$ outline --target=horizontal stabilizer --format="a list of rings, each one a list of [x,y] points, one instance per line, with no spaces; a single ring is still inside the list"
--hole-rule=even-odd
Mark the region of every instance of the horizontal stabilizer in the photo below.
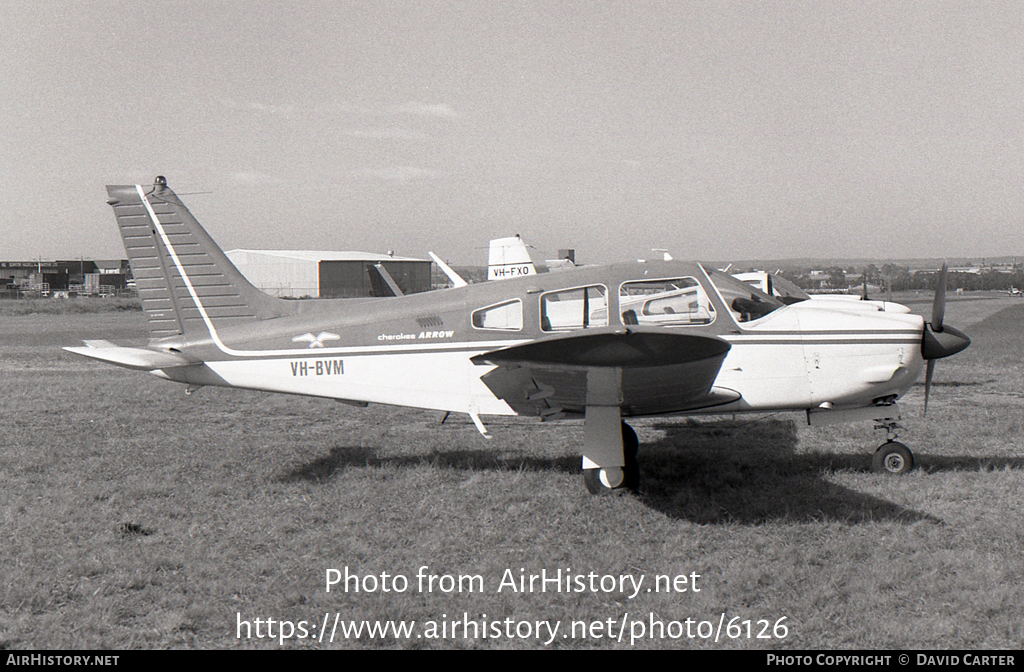
[[[66,347],[62,349],[72,353],[127,368],[148,371],[186,366],[195,364],[184,357],[167,351],[160,351],[144,348],[125,347],[119,346],[104,340],[85,341],[85,347]]]

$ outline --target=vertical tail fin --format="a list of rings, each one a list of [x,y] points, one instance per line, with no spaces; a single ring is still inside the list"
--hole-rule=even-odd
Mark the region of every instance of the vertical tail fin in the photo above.
[[[274,317],[295,312],[297,306],[262,293],[241,274],[168,186],[161,175],[148,191],[138,185],[107,186],[108,202],[113,208],[149,326],[151,340],[178,336],[215,337],[215,331],[241,323]]]
[[[516,236],[491,240],[489,247],[488,280],[497,280],[526,275],[535,275],[537,271],[533,263],[526,245],[518,234]]]

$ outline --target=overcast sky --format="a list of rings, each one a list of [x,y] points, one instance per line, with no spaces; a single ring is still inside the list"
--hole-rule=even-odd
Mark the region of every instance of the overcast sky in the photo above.
[[[124,256],[103,185],[149,183],[161,173],[224,248],[363,250],[421,257],[430,249],[457,264],[484,264],[488,239],[519,233],[547,259],[561,247],[574,247],[581,262],[608,262],[650,256],[650,248],[668,248],[679,259],[985,256],[1024,253],[1024,2],[610,2],[576,3],[560,0],[447,2],[111,1],[1,0],[0,10],[0,260]]]

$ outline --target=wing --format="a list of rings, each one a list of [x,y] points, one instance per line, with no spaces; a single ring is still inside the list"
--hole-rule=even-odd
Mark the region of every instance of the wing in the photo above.
[[[471,360],[477,365],[492,364],[497,367],[480,378],[492,392],[520,414],[554,419],[569,414],[583,414],[588,405],[618,405],[623,415],[642,415],[677,412],[720,405],[738,400],[741,396],[735,391],[714,387],[714,382],[731,345],[720,338],[651,328],[616,327],[581,331],[551,337],[478,355]]]

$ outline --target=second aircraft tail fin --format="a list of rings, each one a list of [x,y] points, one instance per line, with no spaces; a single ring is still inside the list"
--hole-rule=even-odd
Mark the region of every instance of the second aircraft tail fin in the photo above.
[[[537,271],[525,243],[520,236],[515,236],[490,240],[489,249],[488,280],[497,280],[527,275],[536,275]]]

